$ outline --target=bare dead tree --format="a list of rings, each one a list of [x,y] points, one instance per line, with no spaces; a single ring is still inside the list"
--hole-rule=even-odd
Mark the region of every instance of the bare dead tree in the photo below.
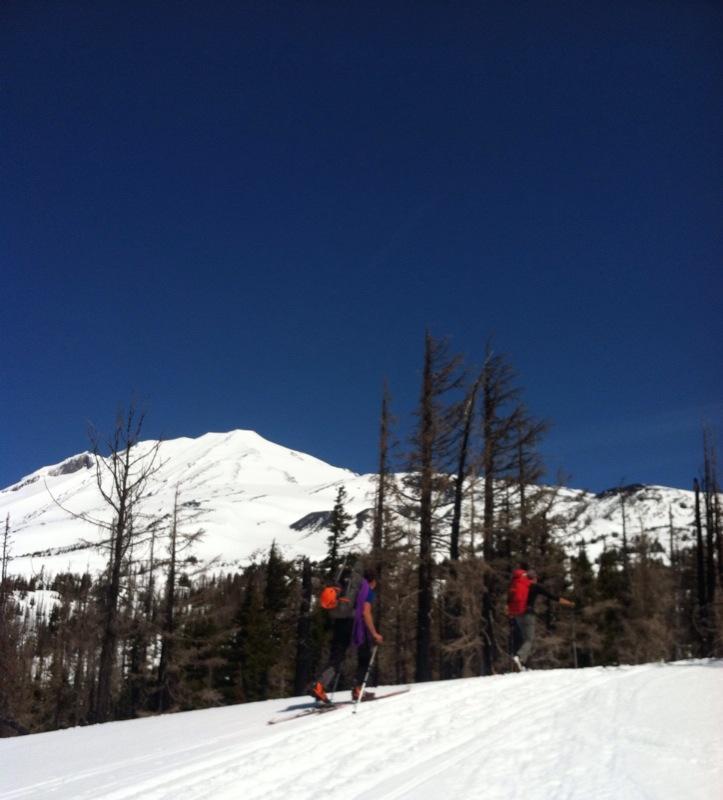
[[[5,599],[7,591],[7,570],[10,557],[10,549],[11,543],[10,530],[10,516],[8,512],[6,518],[2,541],[2,558],[0,570],[0,613],[3,609],[5,604]]]
[[[119,405],[114,432],[108,437],[102,436],[94,426],[89,429],[96,465],[96,482],[103,500],[112,511],[112,521],[100,524],[107,538],[108,559],[103,588],[101,613],[102,627],[100,654],[92,718],[94,722],[105,722],[111,716],[113,701],[113,675],[116,661],[119,635],[119,608],[123,582],[132,548],[144,531],[135,525],[139,503],[150,478],[160,466],[158,455],[160,442],[155,442],[149,449],[138,447],[145,417],[145,409],[138,411],[132,401],[126,414]]]
[[[390,480],[389,463],[391,415],[389,408],[389,395],[386,380],[383,388],[382,405],[380,419],[379,450],[379,459],[377,485],[374,510],[372,541],[372,554],[378,579],[381,584],[383,571],[383,559],[382,555],[385,544],[384,528],[386,519],[389,484]]]
[[[447,503],[452,466],[459,451],[460,419],[464,405],[457,395],[464,390],[464,376],[460,355],[450,355],[448,341],[434,339],[427,330],[425,340],[425,351],[420,400],[416,414],[418,421],[411,439],[412,450],[408,457],[408,474],[406,489],[413,494],[419,521],[417,632],[415,680],[419,682],[433,680],[432,659],[432,623],[434,567],[434,546],[437,530],[435,511],[441,502]]]
[[[158,710],[166,711],[172,708],[175,700],[174,688],[174,677],[176,670],[176,651],[177,601],[179,581],[179,568],[184,554],[188,554],[204,535],[203,528],[190,532],[182,531],[183,523],[180,500],[180,487],[176,486],[173,509],[170,528],[168,532],[168,558],[166,562],[166,580],[163,600],[161,633],[162,641],[158,672],[159,695],[158,700]]]
[[[483,444],[481,463],[483,479],[483,554],[486,561],[491,562],[496,554],[495,537],[495,523],[498,504],[499,478],[510,471],[516,459],[516,434],[518,423],[515,409],[519,401],[520,391],[514,383],[516,375],[506,356],[494,354],[491,341],[487,342],[485,360],[481,378],[481,421]]]
[[[460,542],[462,523],[462,512],[465,489],[472,467],[472,440],[474,425],[477,394],[483,377],[479,375],[468,390],[462,405],[460,420],[460,440],[453,486],[453,504],[450,528],[450,539],[448,577],[442,612],[443,616],[442,633],[444,655],[443,662],[443,676],[447,678],[456,678],[462,675],[464,657],[457,641],[461,636],[460,623],[463,607],[463,598],[458,585],[460,578],[459,572]]]

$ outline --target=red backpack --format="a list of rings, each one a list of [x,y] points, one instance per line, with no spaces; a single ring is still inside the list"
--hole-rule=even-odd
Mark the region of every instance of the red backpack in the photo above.
[[[526,612],[530,584],[530,580],[525,570],[519,569],[513,573],[511,582],[508,591],[508,613],[510,617],[521,615]]]

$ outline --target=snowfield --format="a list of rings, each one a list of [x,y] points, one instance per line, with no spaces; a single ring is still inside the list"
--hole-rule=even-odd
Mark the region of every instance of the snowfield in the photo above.
[[[270,718],[288,716],[311,703],[308,698],[293,698],[136,720],[0,740],[1,798],[105,799],[275,798],[413,799],[558,800],[719,800],[723,795],[723,661],[693,661],[630,667],[545,671],[414,685],[409,693],[361,706],[355,715],[350,707],[268,726]]]

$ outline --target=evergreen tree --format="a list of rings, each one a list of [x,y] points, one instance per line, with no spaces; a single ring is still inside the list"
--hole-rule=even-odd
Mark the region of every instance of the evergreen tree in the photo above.
[[[269,672],[276,658],[275,649],[272,645],[272,626],[270,616],[263,606],[263,592],[261,586],[261,570],[255,569],[249,571],[244,598],[237,619],[238,630],[237,639],[240,657],[241,684],[244,701],[255,701],[268,699]]]
[[[614,548],[604,549],[598,560],[598,590],[600,598],[596,611],[598,629],[601,635],[600,663],[604,665],[616,665],[620,663],[620,657],[618,644],[623,634],[623,616],[621,599],[625,586],[622,559],[619,550]]]
[[[294,679],[294,694],[298,696],[303,694],[312,677],[311,670],[311,612],[312,590],[312,573],[311,564],[308,558],[302,558],[301,563],[301,595],[296,634],[296,653]]]
[[[335,502],[328,525],[330,533],[327,540],[329,550],[325,561],[325,565],[332,576],[336,576],[338,570],[341,564],[341,551],[355,540],[358,530],[349,535],[346,532],[353,518],[346,510],[347,494],[346,488],[342,485],[338,488]]]
[[[596,576],[587,553],[586,547],[582,543],[576,556],[572,556],[570,560],[570,574],[571,584],[569,594],[575,603],[575,616],[571,621],[574,637],[572,642],[573,650],[573,667],[585,667],[594,666],[599,663],[597,652],[600,646],[595,627],[590,621],[590,610],[595,608],[599,598],[598,593]]]

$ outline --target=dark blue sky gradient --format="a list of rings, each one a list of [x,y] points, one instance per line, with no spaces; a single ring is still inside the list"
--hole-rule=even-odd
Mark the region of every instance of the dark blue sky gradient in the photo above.
[[[479,365],[489,336],[515,366],[530,412],[556,425],[542,446],[552,478],[561,467],[572,485],[599,491],[625,480],[689,488],[701,465],[703,424],[719,430],[723,420],[721,320],[723,187],[723,6],[710,1],[411,2],[42,2],[5,0],[0,7],[0,256],[3,279],[0,354],[0,487],[88,447],[87,420],[109,432],[119,403],[148,399],[146,438],[192,436],[240,427],[357,472],[375,471],[382,384],[386,378],[403,435],[418,398],[425,327]]]

